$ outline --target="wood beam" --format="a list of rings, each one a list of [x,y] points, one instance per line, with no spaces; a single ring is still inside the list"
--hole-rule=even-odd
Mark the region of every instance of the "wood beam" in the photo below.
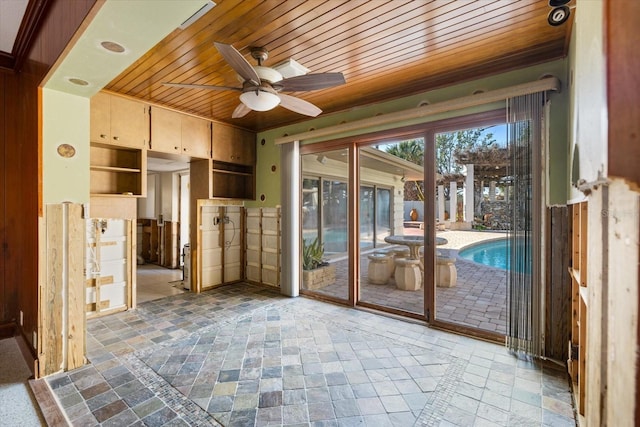
[[[14,60],[13,69],[15,72],[19,72],[39,31],[45,16],[53,0],[30,0],[16,38],[12,52]]]

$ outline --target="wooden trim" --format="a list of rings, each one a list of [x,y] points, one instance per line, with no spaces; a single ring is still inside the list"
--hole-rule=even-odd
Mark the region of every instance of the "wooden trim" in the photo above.
[[[0,70],[5,69],[11,71],[13,70],[15,62],[15,58],[11,55],[7,53],[3,52],[0,52]]]
[[[32,346],[28,343],[27,339],[22,331],[19,331],[15,336],[16,342],[21,352],[23,358],[29,367],[32,374],[32,378],[35,377],[37,370],[37,365],[38,361],[36,353]],[[16,332],[18,332],[17,325],[16,326]]]
[[[424,119],[435,114],[468,108],[505,100],[512,97],[551,90],[559,91],[561,86],[558,78],[552,77],[540,80],[459,98],[401,111],[394,112],[352,122],[278,138],[274,139],[276,145],[298,141],[303,142],[310,139],[325,137],[347,132],[364,130],[368,128],[397,123],[415,119]]]
[[[45,379],[39,379],[35,380],[30,380],[29,384],[47,426],[61,426],[68,425],[68,423],[63,412],[57,403],[57,401],[47,383]]]
[[[480,339],[504,345],[505,341],[505,336],[501,334],[461,325],[441,320],[433,319],[429,325],[431,327],[462,335]]]
[[[429,129],[424,135],[424,175],[423,179],[426,196],[424,202],[423,208],[425,213],[423,235],[425,239],[423,270],[424,308],[425,319],[430,324],[436,312],[435,307],[436,286],[435,279],[435,262],[436,252],[434,243],[436,231],[434,226],[436,222],[435,220],[436,210],[435,202],[436,196],[436,157],[435,134],[434,130]],[[426,272],[433,272],[427,276]]]
[[[391,307],[381,305],[369,302],[359,301],[357,304],[356,308],[362,308],[375,311],[381,313],[389,314],[403,318],[415,319],[425,323],[426,319],[423,314],[411,312]]]
[[[37,89],[37,156],[37,208],[38,216],[42,218],[43,214],[43,131],[44,127],[43,122],[43,95],[42,88],[40,85]]]
[[[36,36],[39,32],[50,5],[55,2],[52,0],[30,0],[28,4],[21,24],[18,31],[12,52],[14,59],[13,68],[15,72],[20,72],[26,58]]]
[[[0,339],[4,339],[13,337],[16,334],[17,326],[15,323],[11,322],[10,323],[0,324]]]
[[[352,220],[348,222],[348,244],[347,248],[350,260],[360,260],[359,234],[360,226],[359,209],[360,205],[359,200],[360,176],[357,164],[358,149],[353,143],[348,149],[349,157],[347,181],[352,177],[354,178],[348,184],[349,199],[347,204],[349,216]],[[348,279],[348,291],[349,305],[354,307],[360,299],[360,262],[349,262]]]

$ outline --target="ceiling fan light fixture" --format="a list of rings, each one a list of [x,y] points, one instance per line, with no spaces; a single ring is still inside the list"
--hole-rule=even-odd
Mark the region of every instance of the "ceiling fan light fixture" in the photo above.
[[[280,104],[280,98],[278,95],[268,92],[260,90],[255,91],[249,91],[245,92],[240,95],[240,101],[248,107],[255,111],[266,111],[270,110],[274,108]]]

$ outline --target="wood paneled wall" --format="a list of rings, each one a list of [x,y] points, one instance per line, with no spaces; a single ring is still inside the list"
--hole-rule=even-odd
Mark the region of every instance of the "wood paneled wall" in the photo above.
[[[6,236],[6,225],[5,218],[6,214],[5,191],[6,172],[5,153],[7,146],[5,142],[5,120],[6,102],[5,89],[7,77],[6,73],[0,71],[0,324],[7,322],[11,318],[7,315],[8,307],[8,293],[5,284],[5,253],[7,245]]]
[[[563,363],[567,360],[570,322],[571,296],[571,288],[568,275],[569,255],[568,239],[569,227],[568,210],[566,206],[549,207],[547,212],[548,240],[546,253],[547,277],[547,285],[545,294],[546,318],[545,343],[544,348],[546,357]]]
[[[3,249],[0,264],[0,295],[2,299],[0,311],[0,324],[14,322],[19,325],[19,311],[24,313],[24,324],[19,329],[33,348],[33,334],[37,329],[38,303],[38,218],[41,213],[41,199],[39,135],[39,86],[44,77],[66,46],[94,4],[96,0],[76,0],[72,1],[52,1],[39,27],[21,71],[17,74],[6,71],[0,72],[0,163],[0,235]]]

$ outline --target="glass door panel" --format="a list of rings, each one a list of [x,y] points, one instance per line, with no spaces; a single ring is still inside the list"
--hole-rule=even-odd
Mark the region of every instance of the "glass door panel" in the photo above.
[[[374,235],[375,231],[374,226],[375,204],[375,187],[363,186],[360,189],[360,212],[359,216],[360,220],[360,248],[363,250],[372,249],[374,246]]]
[[[424,171],[422,166],[424,159],[424,139],[416,139],[397,143],[388,143],[358,148],[360,200],[360,255],[359,302],[391,311],[401,313],[406,312],[421,316],[424,312],[423,267],[420,258],[420,249],[424,244],[424,229],[419,227],[420,221],[411,221],[409,205],[413,202],[420,205],[423,186]],[[364,229],[369,233],[364,241]],[[393,243],[384,239],[395,238]]]
[[[435,246],[436,250],[435,269],[435,320],[502,335],[506,333],[506,283],[508,271],[507,259],[508,249],[505,230],[511,220],[511,208],[509,200],[509,181],[505,126],[498,125],[442,132],[435,135],[435,162],[436,172],[434,193],[435,223]]]
[[[301,243],[303,251],[303,276],[301,282],[301,290],[306,293],[314,293],[341,300],[348,300],[349,295],[348,218],[348,179],[349,152],[345,149],[301,155],[302,182]]]
[[[391,234],[391,191],[386,188],[377,188],[376,193],[375,218],[375,246],[379,247],[387,245],[383,239]]]

